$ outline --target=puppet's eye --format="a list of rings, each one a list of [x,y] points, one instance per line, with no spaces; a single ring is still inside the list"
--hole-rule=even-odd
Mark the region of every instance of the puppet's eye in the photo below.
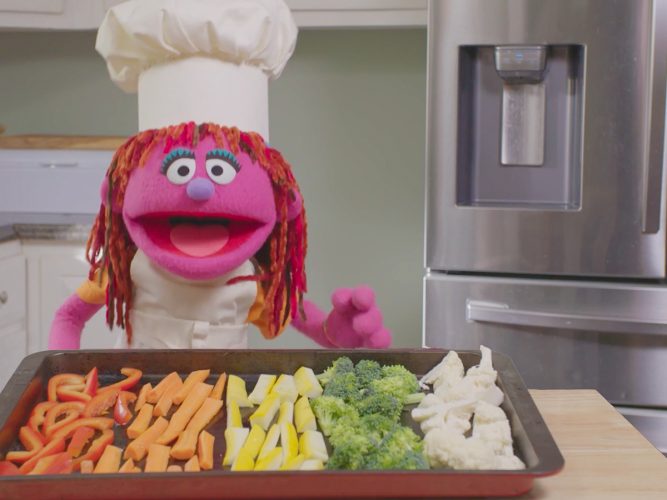
[[[194,158],[182,157],[173,160],[168,166],[165,173],[169,181],[174,184],[183,184],[188,182],[194,176],[196,164]]]
[[[206,170],[210,179],[217,184],[228,184],[233,181],[237,173],[237,167],[231,164],[227,159],[220,157],[212,157],[206,160]]]

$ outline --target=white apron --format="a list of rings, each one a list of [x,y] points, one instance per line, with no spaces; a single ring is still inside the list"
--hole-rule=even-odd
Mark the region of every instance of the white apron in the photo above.
[[[255,271],[252,262],[247,261],[229,273],[213,280],[195,281],[176,276],[153,264],[142,251],[137,252],[131,264],[131,276],[134,287],[133,304],[130,313],[133,335],[132,345],[128,345],[124,333],[118,347],[161,349],[195,349],[199,348],[222,349],[247,348],[248,313],[256,298],[258,284],[254,281],[244,281],[229,285],[225,283],[237,276],[253,275]]]

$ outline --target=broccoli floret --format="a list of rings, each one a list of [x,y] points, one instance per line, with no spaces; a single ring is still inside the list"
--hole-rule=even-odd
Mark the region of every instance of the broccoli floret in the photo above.
[[[370,414],[360,417],[359,422],[360,429],[363,433],[379,443],[385,435],[393,431],[396,426],[400,425],[393,419],[381,414]]]
[[[364,468],[364,457],[373,449],[374,445],[369,438],[354,431],[354,429],[349,429],[348,431],[340,435],[336,442],[336,444],[327,464],[327,469],[339,469],[356,470]]]
[[[327,468],[352,470],[363,469],[427,469],[428,465],[423,453],[423,445],[420,438],[409,428],[399,423],[404,404],[417,401],[422,397],[416,377],[403,366],[397,365],[383,367],[373,360],[361,360],[355,367],[349,358],[341,357],[334,362],[329,369],[319,376],[324,385],[324,391],[321,397],[313,399],[312,406],[320,427],[333,448]]]
[[[419,397],[414,394],[419,392],[419,385],[416,376],[401,365],[382,366],[382,373],[383,377],[372,382],[370,387],[377,392],[390,394],[401,401],[404,404],[408,402],[415,402]]]
[[[322,431],[326,436],[330,435],[334,427],[339,420],[353,419],[352,422],[359,418],[356,409],[352,406],[347,404],[340,398],[329,396],[321,396],[312,400],[311,404],[313,411],[316,415],[317,421]]]
[[[428,465],[423,454],[423,444],[420,439],[410,428],[403,426],[395,426],[397,427],[385,436],[377,447],[373,449],[366,459],[364,464],[364,468],[377,470],[394,469],[406,469],[410,470],[423,469],[428,469]]]
[[[323,392],[323,395],[337,397],[343,399],[346,403],[353,404],[361,398],[361,394],[358,388],[356,376],[355,376],[354,372],[348,372],[346,373],[336,374],[326,385]]]
[[[382,377],[382,369],[380,364],[373,360],[361,360],[356,365],[354,369],[358,382],[359,388],[362,390],[367,388],[373,380],[378,379]]]
[[[329,367],[323,372],[316,376],[321,384],[326,385],[334,376],[339,375],[345,373],[354,372],[354,367],[353,363],[348,357],[344,356],[333,361],[331,366]]]
[[[363,431],[361,424],[361,420],[358,414],[350,414],[338,420],[332,429],[331,435],[329,437],[329,441],[333,447],[336,447],[339,443],[347,441],[352,434],[361,435],[371,438]],[[381,439],[376,439],[377,443]]]
[[[367,394],[354,405],[361,416],[365,415],[378,414],[386,416],[394,422],[398,421],[402,412],[403,402],[389,393],[372,391]]]

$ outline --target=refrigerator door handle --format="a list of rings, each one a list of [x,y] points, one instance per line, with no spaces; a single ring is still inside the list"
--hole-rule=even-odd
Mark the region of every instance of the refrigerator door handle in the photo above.
[[[649,75],[650,89],[647,93],[647,108],[648,112],[646,118],[646,155],[644,163],[643,176],[642,233],[657,233],[660,228],[663,166],[664,159],[665,109],[667,78],[667,30],[662,27],[667,20],[667,5],[663,2],[654,2],[653,28],[654,36],[650,49],[652,53],[650,58]]]
[[[476,322],[570,330],[583,330],[609,333],[658,335],[667,336],[667,320],[663,321],[637,318],[630,318],[581,314],[513,309],[503,303],[479,301],[468,299],[466,303],[466,319],[471,322]]]

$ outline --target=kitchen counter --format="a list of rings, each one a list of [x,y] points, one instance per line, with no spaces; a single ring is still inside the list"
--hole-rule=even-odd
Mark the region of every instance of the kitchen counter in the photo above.
[[[0,149],[68,149],[91,150],[115,150],[127,140],[127,137],[113,136],[68,136],[46,135],[14,135],[12,136],[0,136]]]
[[[598,499],[667,499],[667,459],[655,448],[595,390],[532,390],[531,393],[565,459],[564,469],[557,475],[536,480],[532,492],[517,498],[534,500],[553,499],[575,499],[579,500]]]
[[[16,213],[0,212],[0,243],[17,239],[28,240],[52,240],[86,242],[95,216],[91,214],[60,214],[38,213]]]

